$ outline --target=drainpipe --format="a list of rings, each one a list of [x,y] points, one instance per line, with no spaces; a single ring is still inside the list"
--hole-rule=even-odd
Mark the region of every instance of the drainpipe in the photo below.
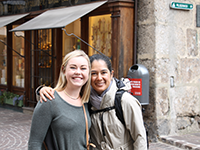
[[[134,8],[134,49],[133,56],[134,54],[133,58],[134,60],[133,64],[136,64],[137,63],[136,58],[137,60],[137,49],[136,51],[137,47],[137,1],[139,0],[133,0],[135,1]]]

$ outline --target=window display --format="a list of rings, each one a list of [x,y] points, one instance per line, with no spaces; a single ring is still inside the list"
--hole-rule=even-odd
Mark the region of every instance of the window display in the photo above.
[[[7,47],[4,43],[0,42],[0,80],[1,78],[0,84],[6,85],[7,83]],[[6,27],[1,27],[0,30],[0,40],[1,40],[6,43],[7,39],[6,31]]]
[[[73,36],[69,36],[64,33],[64,30],[63,33],[63,57],[68,53],[73,50],[77,49],[81,49],[81,41],[79,39],[72,35]],[[71,23],[65,27],[66,32],[69,34],[73,33],[74,34],[79,37],[81,37],[81,32],[80,19],[77,19],[77,20]]]
[[[111,26],[111,15],[109,14],[107,15],[101,15],[97,16],[89,17],[89,44],[104,54],[109,57],[111,57],[111,38],[112,33]],[[92,54],[98,53],[95,50],[90,47],[89,50],[89,56],[94,55]]]
[[[13,48],[15,51],[14,51],[13,52],[13,86],[22,87],[24,87],[24,70],[25,72],[24,68],[25,62],[24,57],[21,56],[24,56],[24,38],[21,38],[24,37],[24,32],[18,32],[18,34],[17,32],[15,36],[15,33],[13,33]],[[16,50],[19,54],[15,53]],[[14,29],[17,26],[13,26]],[[19,36],[16,36],[17,34]],[[18,37],[21,36],[22,36],[22,37]]]
[[[38,80],[38,82],[39,85],[46,84],[44,85],[50,86],[53,81],[52,80],[52,61],[52,31],[51,29],[48,29],[44,30],[38,30],[38,50],[40,51],[34,50],[36,53],[34,54],[36,58],[35,57],[36,64],[37,64],[39,68],[39,72],[35,72],[35,75],[39,76],[37,77],[39,78],[35,77],[35,80]]]

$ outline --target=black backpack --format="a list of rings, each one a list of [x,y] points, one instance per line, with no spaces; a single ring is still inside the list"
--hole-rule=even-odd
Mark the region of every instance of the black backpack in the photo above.
[[[115,109],[116,113],[116,115],[123,125],[125,125],[124,116],[123,118],[123,113],[121,105],[121,98],[124,92],[128,92],[122,89],[120,89],[126,85],[122,82],[122,81],[115,78],[114,78],[116,82],[116,84],[118,88],[117,93],[116,91],[114,106],[103,108],[105,109],[95,110],[91,110],[91,105],[90,103],[89,109],[90,115],[101,112],[105,113],[103,112],[109,111],[113,109]],[[102,113],[101,121],[103,122],[103,115]],[[103,133],[103,135],[105,135],[104,130],[102,127]],[[102,124],[103,126],[103,123]]]
[[[103,108],[105,109],[95,110],[91,110],[91,104],[89,104],[89,109],[90,115],[101,112],[103,112],[100,118],[101,119],[101,123],[103,136],[105,136],[104,126],[103,119],[103,113],[107,111],[109,111],[113,109],[115,109],[116,115],[123,125],[125,126],[125,122],[124,120],[122,108],[121,103],[121,98],[124,93],[125,92],[129,92],[122,89],[121,88],[125,87],[125,83],[124,85],[123,81],[119,80],[116,78],[114,78],[116,82],[116,84],[118,88],[117,93],[116,91],[115,97],[114,106]],[[148,149],[149,147],[148,136],[148,132],[146,128],[147,144]]]

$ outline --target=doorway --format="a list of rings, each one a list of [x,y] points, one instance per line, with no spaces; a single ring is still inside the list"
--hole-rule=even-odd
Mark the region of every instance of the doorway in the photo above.
[[[31,37],[32,45],[31,43],[30,62],[30,98],[28,102],[28,106],[30,107],[34,107],[35,106],[37,102],[36,99],[35,90],[38,86],[42,85],[49,86],[53,86],[54,79],[54,75],[53,70],[55,58],[53,52],[54,52],[53,47],[53,34],[52,29],[47,29],[43,30],[31,31]]]

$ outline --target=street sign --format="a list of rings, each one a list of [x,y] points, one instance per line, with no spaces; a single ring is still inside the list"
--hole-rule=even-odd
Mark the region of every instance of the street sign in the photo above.
[[[176,9],[188,10],[192,10],[193,8],[193,4],[183,3],[175,2],[171,2],[170,5],[171,8]]]

